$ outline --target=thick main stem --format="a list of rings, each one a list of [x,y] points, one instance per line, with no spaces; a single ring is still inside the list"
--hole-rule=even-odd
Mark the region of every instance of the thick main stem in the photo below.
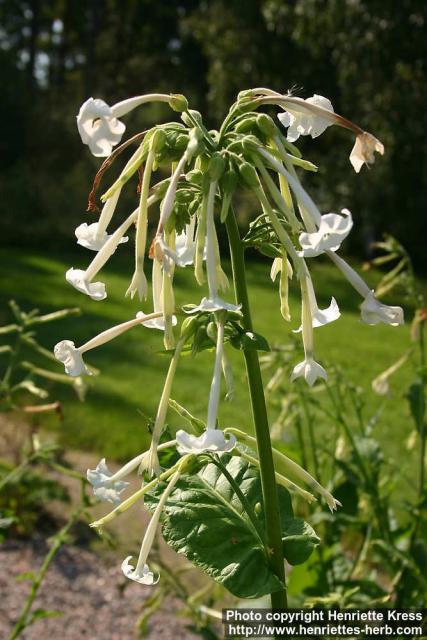
[[[263,497],[267,543],[270,553],[270,562],[272,569],[279,579],[286,585],[279,506],[270,434],[261,373],[257,351],[245,349],[244,354],[257,444]],[[234,213],[230,211],[226,221],[226,225],[230,247],[235,294],[237,303],[241,304],[243,318],[242,322],[246,331],[253,331],[247,288],[245,270],[244,253]],[[287,596],[286,587],[271,594],[271,604],[273,609],[287,608]]]

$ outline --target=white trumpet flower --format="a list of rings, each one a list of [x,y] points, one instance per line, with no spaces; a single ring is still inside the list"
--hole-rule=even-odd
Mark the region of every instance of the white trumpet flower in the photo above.
[[[77,116],[77,127],[83,143],[89,146],[90,150],[95,157],[106,157],[110,155],[113,147],[119,143],[126,128],[125,124],[118,119],[142,104],[155,101],[166,102],[170,102],[172,96],[164,94],[147,94],[122,101],[110,107],[107,103],[100,99],[88,98],[81,107]]]
[[[63,340],[56,345],[54,349],[55,358],[64,364],[66,373],[71,376],[75,377],[84,373],[91,375],[90,372],[84,364],[82,357],[83,353],[108,342],[135,326],[144,324],[144,319],[150,320],[160,316],[160,312],[156,314],[142,315],[138,313],[136,318],[114,326],[102,332],[77,349],[71,340]]]
[[[404,321],[403,311],[401,307],[397,306],[392,306],[386,305],[378,301],[375,296],[373,289],[366,296],[361,306],[361,315],[362,321],[369,325],[373,325],[381,323],[388,324],[395,326],[402,325]]]
[[[94,251],[100,251],[106,243],[112,236],[108,235],[106,231],[99,233],[99,223],[96,222],[89,225],[85,223],[80,224],[75,230],[75,234],[77,238],[77,244]],[[128,241],[128,237],[123,237],[119,240],[119,244],[124,243]]]
[[[115,505],[121,504],[121,494],[130,484],[121,480],[115,480],[113,475],[110,470],[109,470],[104,457],[98,464],[94,470],[88,469],[87,472],[87,480],[92,484],[94,495],[100,500],[110,502]]]
[[[158,583],[160,575],[155,576],[146,563],[138,569],[133,567],[130,563],[132,556],[128,556],[123,562],[121,566],[122,571],[125,576],[130,579],[143,585],[152,586]]]
[[[303,361],[297,364],[294,368],[291,375],[291,382],[299,377],[303,377],[310,386],[314,384],[318,378],[327,379],[327,374],[324,368],[318,363],[314,359],[313,319],[312,314],[312,302],[310,299],[309,287],[310,277],[307,272],[301,274],[300,282],[302,298],[302,333],[305,357]]]
[[[54,346],[54,354],[55,358],[64,364],[65,372],[72,377],[77,377],[83,374],[91,375],[91,373],[84,363],[81,350],[75,347],[74,342],[69,340],[62,340]]]
[[[294,142],[302,135],[309,135],[313,138],[317,137],[323,133],[327,128],[333,124],[330,119],[325,117],[321,114],[314,113],[304,105],[315,105],[333,113],[334,109],[329,99],[315,93],[313,96],[305,100],[301,100],[301,103],[297,105],[290,105],[285,107],[285,113],[278,114],[278,118],[284,127],[288,127],[287,138],[290,142]]]
[[[70,268],[66,273],[66,280],[71,284],[79,291],[87,295],[96,301],[104,300],[107,296],[105,286],[105,284],[101,282],[92,282],[88,279],[86,271],[78,269]]]
[[[341,244],[351,231],[353,224],[351,213],[348,209],[343,209],[340,215],[333,213],[322,215],[318,230],[312,233],[302,232],[299,237],[299,241],[302,249],[298,254],[302,257],[315,257],[320,255],[326,251],[337,251]]]
[[[145,533],[137,563],[135,568],[129,563],[133,556],[128,556],[121,565],[122,570],[125,576],[132,580],[145,585],[153,585],[158,582],[159,576],[155,576],[150,570],[147,564],[147,559],[154,541],[156,530],[165,504],[168,498],[180,476],[180,472],[178,469],[171,478],[156,507]]]
[[[197,437],[180,429],[176,434],[177,449],[181,454],[188,453],[201,453],[205,451],[217,452],[218,453],[232,450],[236,443],[236,438],[232,435],[227,439],[222,431],[216,428],[221,386],[221,377],[223,356],[224,336],[224,321],[221,319],[217,319],[217,336],[216,351],[214,369],[210,390],[206,430],[202,435]]]
[[[240,310],[240,305],[229,303],[220,298],[218,294],[218,290],[220,285],[219,278],[222,271],[219,261],[219,257],[217,249],[217,241],[214,218],[214,202],[217,185],[216,181],[210,183],[206,211],[206,263],[209,294],[209,298],[203,297],[200,304],[188,311],[188,313],[207,312],[211,312],[218,311],[222,309],[235,312]]]
[[[398,306],[389,306],[382,303],[377,300],[374,293],[359,275],[348,263],[335,253],[330,250],[325,252],[341,271],[350,283],[362,297],[364,300],[361,306],[361,317],[362,321],[368,324],[373,325],[380,323],[389,324],[393,326],[403,325],[404,321],[404,313],[402,308]]]
[[[177,450],[182,454],[189,453],[197,454],[207,452],[220,453],[230,451],[235,447],[236,442],[236,438],[232,435],[227,439],[222,431],[216,428],[207,430],[200,436],[196,436],[188,433],[183,430],[176,431]]]
[[[312,281],[310,275],[307,278],[307,289],[313,328],[317,328],[330,323],[338,319],[341,315],[338,305],[334,297],[331,298],[331,302],[328,308],[319,310]],[[302,324],[298,329],[293,332],[297,333],[302,332]]]

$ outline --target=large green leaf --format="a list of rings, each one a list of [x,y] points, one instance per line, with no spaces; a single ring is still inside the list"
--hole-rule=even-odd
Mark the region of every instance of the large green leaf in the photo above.
[[[237,456],[222,456],[222,462],[244,496],[252,512],[252,521],[248,516],[237,493],[227,478],[215,464],[211,463],[206,466],[196,475],[182,477],[170,495],[164,510],[162,533],[166,541],[176,552],[180,553],[235,595],[242,598],[255,598],[278,590],[283,586],[270,568],[268,556],[265,550],[263,516],[261,505],[261,485],[258,470]],[[285,556],[291,564],[297,564],[307,559],[319,540],[311,527],[301,519],[294,518],[290,496],[284,488],[279,487],[279,495]],[[146,505],[153,509],[164,489],[164,484],[158,486],[146,499]]]

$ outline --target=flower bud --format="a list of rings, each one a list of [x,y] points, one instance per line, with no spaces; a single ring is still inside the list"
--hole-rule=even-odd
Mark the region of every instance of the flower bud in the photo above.
[[[177,112],[184,112],[188,110],[188,102],[185,96],[181,94],[172,94],[170,99],[169,104],[172,109]]]
[[[236,125],[235,130],[236,132],[241,133],[247,133],[253,130],[253,128],[257,122],[257,118],[255,116],[251,116],[243,119]]]
[[[212,156],[210,161],[208,170],[210,179],[213,181],[218,181],[224,171],[225,167],[225,162],[223,158],[220,153],[216,152]]]
[[[188,110],[188,112],[186,112],[182,113],[181,118],[182,120],[187,126],[192,127],[194,126],[194,121],[196,121],[200,126],[202,123],[202,118],[201,113],[195,110]]]
[[[156,129],[153,134],[151,138],[150,143],[152,151],[157,153],[158,152],[163,148],[166,142],[166,136],[165,132],[161,129]]]
[[[197,169],[193,169],[186,174],[186,180],[191,184],[195,184],[193,185],[199,186],[202,184],[203,178],[203,172]]]
[[[262,133],[269,139],[273,138],[277,133],[277,129],[271,117],[264,113],[259,113],[256,119],[257,126]]]
[[[241,180],[246,187],[253,189],[258,188],[259,184],[259,180],[257,172],[253,166],[246,162],[242,162],[238,167]]]

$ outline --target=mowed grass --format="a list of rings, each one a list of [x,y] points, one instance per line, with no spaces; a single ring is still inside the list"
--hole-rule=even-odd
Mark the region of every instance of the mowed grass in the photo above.
[[[159,354],[163,348],[161,332],[137,327],[117,339],[87,354],[86,361],[100,370],[100,375],[89,380],[90,387],[85,403],[78,402],[71,389],[57,386],[51,391],[51,398],[61,398],[65,419],[60,425],[52,418],[48,419],[48,427],[56,430],[60,442],[66,446],[91,451],[119,460],[136,454],[150,441],[145,416],[154,417],[168,365],[168,356]],[[48,250],[32,251],[0,251],[1,277],[0,323],[11,321],[6,302],[13,297],[26,311],[37,306],[43,313],[77,305],[82,311],[82,316],[39,327],[41,343],[50,349],[61,339],[70,339],[79,345],[111,326],[133,317],[138,310],[150,311],[151,299],[142,304],[124,297],[133,269],[131,251],[122,246],[99,277],[107,283],[108,299],[96,303],[66,283],[64,273],[70,266],[84,268],[90,257],[87,252],[78,248],[70,255],[57,255]],[[317,258],[311,265],[320,307],[327,306],[332,295],[338,300],[343,315],[338,321],[315,331],[317,357],[321,362],[339,364],[348,378],[368,391],[368,409],[373,413],[384,401],[370,392],[371,380],[398,358],[409,345],[409,323],[402,327],[368,326],[361,323],[359,317],[360,299],[332,265]],[[299,326],[299,292],[293,284],[291,298],[292,322],[290,326],[282,320],[279,310],[277,287],[271,284],[268,261],[248,263],[247,274],[256,331],[266,336],[271,345],[289,342],[289,332]],[[182,358],[175,381],[172,396],[197,416],[205,418],[213,361],[213,352],[204,352],[195,357]],[[399,452],[402,441],[412,429],[406,403],[402,396],[414,375],[407,366],[396,377],[393,396],[387,400],[381,418],[380,435],[392,455]],[[220,424],[252,430],[249,401],[245,386],[242,354],[228,347],[235,376],[236,390],[234,402],[221,402]],[[177,304],[197,302],[204,292],[195,284],[191,268],[177,270],[175,279]],[[171,411],[167,419],[173,427],[183,426],[178,417]],[[377,276],[368,273],[373,285]],[[57,371],[63,372],[62,365],[58,362]]]

